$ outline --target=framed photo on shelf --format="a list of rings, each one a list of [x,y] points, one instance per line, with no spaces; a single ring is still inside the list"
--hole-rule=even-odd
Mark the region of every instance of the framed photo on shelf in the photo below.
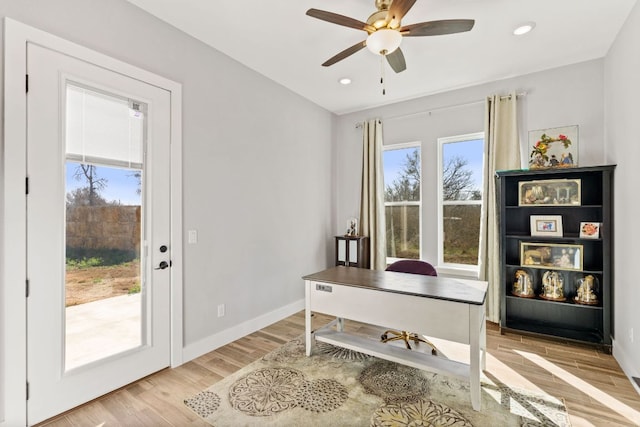
[[[561,237],[563,236],[562,215],[530,215],[530,232],[531,236]]]
[[[580,222],[580,238],[589,239],[598,239],[600,236],[600,228],[601,224],[597,222]]]
[[[538,206],[577,206],[581,205],[581,179],[557,179],[555,180],[523,181],[519,182],[518,200],[519,206],[537,205]]]
[[[583,266],[583,246],[575,244],[560,244],[540,243],[520,242],[520,265],[524,267],[566,270],[582,270]]]

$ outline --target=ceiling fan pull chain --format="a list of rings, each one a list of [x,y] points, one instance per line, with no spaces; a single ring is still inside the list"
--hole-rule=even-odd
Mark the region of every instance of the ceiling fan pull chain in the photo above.
[[[386,95],[385,73],[384,65],[385,55],[380,55],[381,61],[380,60],[381,68],[380,66],[381,73],[381,77],[380,82],[382,86],[382,95]]]

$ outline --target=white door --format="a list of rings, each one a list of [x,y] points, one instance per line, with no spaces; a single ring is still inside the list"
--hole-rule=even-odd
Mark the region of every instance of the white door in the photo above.
[[[28,424],[34,424],[164,368],[170,363],[170,93],[157,87],[34,44],[27,46],[28,91],[27,98],[27,173],[28,177],[27,216],[27,275],[29,286],[27,305]]]

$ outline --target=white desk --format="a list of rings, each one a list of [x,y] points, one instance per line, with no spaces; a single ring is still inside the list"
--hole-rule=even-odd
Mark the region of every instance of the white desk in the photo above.
[[[305,281],[306,310],[306,354],[311,355],[316,340],[357,351],[406,365],[464,379],[470,382],[471,400],[474,410],[480,410],[480,373],[486,366],[485,302],[487,287],[487,282],[472,281],[338,266],[303,277]],[[470,351],[470,365],[383,343],[376,340],[344,333],[342,318],[399,330],[405,330],[469,345]],[[336,321],[316,331],[311,330],[311,312],[322,313],[337,317]],[[331,328],[336,323],[336,329]]]

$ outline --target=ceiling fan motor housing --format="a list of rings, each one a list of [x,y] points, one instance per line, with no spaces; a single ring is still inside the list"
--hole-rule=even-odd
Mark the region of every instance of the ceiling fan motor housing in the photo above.
[[[389,29],[396,29],[400,27],[400,20],[394,19],[390,20],[394,22],[389,22],[389,18],[388,11],[389,13],[389,8],[392,2],[391,0],[376,0],[375,5],[378,10],[369,16],[366,23],[374,27],[378,30],[385,27]]]
[[[370,15],[366,23],[378,29],[384,28],[388,24],[386,20],[388,11],[384,10],[380,10],[382,11],[377,11]]]
[[[384,10],[384,11],[388,10],[392,2],[392,0],[375,0],[375,5],[377,9],[381,11]]]

